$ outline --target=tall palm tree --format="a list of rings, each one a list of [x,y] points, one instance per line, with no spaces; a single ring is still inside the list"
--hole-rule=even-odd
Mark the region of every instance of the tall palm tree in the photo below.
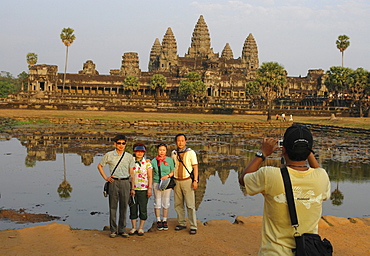
[[[26,60],[28,64],[28,68],[29,68],[36,64],[38,59],[38,55],[34,53],[28,53],[26,56]]]
[[[262,94],[265,98],[267,102],[268,108],[267,117],[267,121],[271,121],[272,104],[275,99],[279,96],[284,95],[287,88],[287,72],[282,65],[276,62],[264,62],[258,70],[257,70],[255,83],[258,83],[260,89]]]
[[[70,184],[66,179],[66,162],[64,148],[64,142],[62,137],[62,150],[63,158],[64,174],[64,178],[62,182],[59,186],[57,190],[58,194],[59,194],[60,198],[62,198],[66,199],[70,197],[72,195],[70,195],[73,189]]]
[[[336,41],[337,48],[339,49],[342,54],[342,67],[344,67],[344,52],[350,45],[349,37],[345,35],[339,35],[337,40]]]
[[[74,34],[73,35],[74,29],[67,27],[69,28],[63,28],[62,32],[60,35],[60,37],[62,41],[66,47],[66,56],[64,72],[63,84],[62,93],[64,93],[65,83],[66,77],[66,73],[68,58],[68,49],[69,47],[73,42],[76,38]]]

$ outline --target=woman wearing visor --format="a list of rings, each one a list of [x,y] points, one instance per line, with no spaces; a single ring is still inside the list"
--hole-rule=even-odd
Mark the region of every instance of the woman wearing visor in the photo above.
[[[149,159],[145,159],[146,148],[144,144],[136,144],[133,146],[135,165],[133,169],[134,173],[133,186],[131,189],[132,194],[134,194],[133,198],[131,198],[130,209],[130,217],[132,224],[132,228],[128,235],[138,234],[140,236],[144,236],[144,225],[146,220],[148,216],[147,211],[147,205],[149,197],[152,195],[152,182],[153,178],[152,173],[152,167],[151,163]],[[140,219],[139,229],[137,229],[137,220],[138,216]]]

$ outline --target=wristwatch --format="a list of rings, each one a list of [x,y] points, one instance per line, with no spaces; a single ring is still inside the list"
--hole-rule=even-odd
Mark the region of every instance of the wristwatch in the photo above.
[[[265,157],[261,151],[258,151],[255,156],[258,157],[262,158],[263,162],[265,159]]]

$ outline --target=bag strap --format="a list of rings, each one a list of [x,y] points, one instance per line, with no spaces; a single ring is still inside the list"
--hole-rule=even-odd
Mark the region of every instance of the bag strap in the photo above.
[[[187,168],[182,159],[178,151],[177,153],[177,157],[179,161],[180,162],[181,162],[183,166],[184,166],[186,170],[189,174],[190,176],[191,174],[191,172],[189,172],[188,168]]]
[[[161,175],[161,169],[159,164],[158,168],[159,180],[160,180],[162,176]]]
[[[120,163],[122,159],[125,154],[125,152],[123,152],[123,153],[116,165],[115,168],[114,168],[112,173],[111,175],[112,177],[116,169]]]
[[[296,228],[297,227],[299,226],[298,221],[295,205],[292,188],[291,182],[290,178],[289,173],[286,167],[280,168],[282,176],[284,184],[286,197],[287,202],[290,216],[292,226]]]

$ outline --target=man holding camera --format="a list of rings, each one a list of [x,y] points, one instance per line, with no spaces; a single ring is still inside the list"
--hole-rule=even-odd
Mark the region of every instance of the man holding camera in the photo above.
[[[294,255],[292,249],[296,247],[286,199],[284,185],[280,169],[281,168],[270,166],[259,167],[262,162],[276,150],[280,148],[277,144],[278,140],[273,138],[263,138],[261,150],[257,152],[255,157],[249,164],[239,178],[239,183],[246,188],[247,194],[252,195],[260,193],[264,196],[264,209],[262,229],[262,240],[259,255]],[[290,176],[299,223],[298,232],[302,234],[305,233],[318,233],[318,223],[321,217],[322,211],[322,201],[330,198],[330,183],[329,178],[325,170],[320,167],[312,151],[313,141],[311,132],[304,126],[295,124],[288,128],[284,135],[282,150],[282,156]]]

